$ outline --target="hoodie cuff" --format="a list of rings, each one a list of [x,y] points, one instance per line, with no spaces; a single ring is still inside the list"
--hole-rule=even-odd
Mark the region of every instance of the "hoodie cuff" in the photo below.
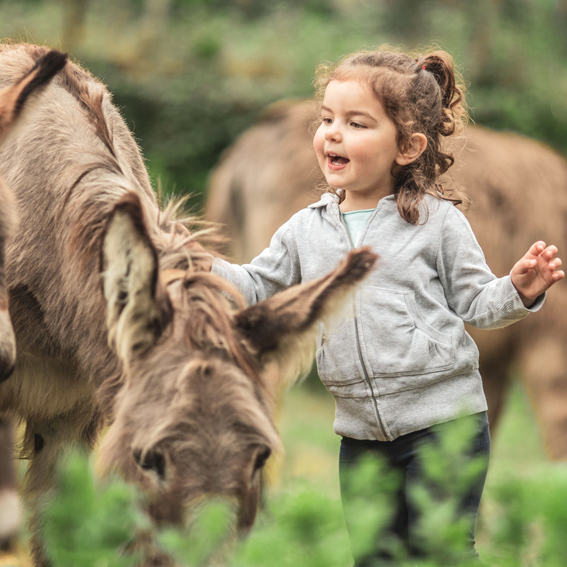
[[[538,296],[534,302],[529,308],[524,305],[522,300],[518,291],[513,284],[511,280],[510,274],[507,278],[514,297],[514,307],[526,313],[536,312],[540,310],[544,303],[546,298],[547,292],[545,292]]]

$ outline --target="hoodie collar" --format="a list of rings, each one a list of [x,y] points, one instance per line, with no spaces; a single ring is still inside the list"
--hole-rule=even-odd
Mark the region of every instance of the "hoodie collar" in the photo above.
[[[308,205],[308,208],[319,208],[326,207],[333,203],[338,205],[339,201],[338,196],[329,192],[323,194],[318,202]],[[378,201],[378,206],[383,201],[395,201],[396,197],[395,195],[387,195]]]
[[[318,202],[308,205],[308,208],[314,208],[312,209],[325,207],[332,203],[339,204],[339,198],[335,194],[328,192],[323,194]]]

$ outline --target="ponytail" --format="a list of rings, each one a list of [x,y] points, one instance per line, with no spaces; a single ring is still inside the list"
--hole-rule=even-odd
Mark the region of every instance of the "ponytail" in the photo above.
[[[431,73],[441,91],[441,99],[443,111],[441,121],[443,125],[439,132],[443,136],[449,136],[455,133],[460,118],[464,112],[463,104],[464,102],[464,94],[457,84],[455,71],[453,61],[450,55],[443,51],[435,51],[416,61],[419,69]]]

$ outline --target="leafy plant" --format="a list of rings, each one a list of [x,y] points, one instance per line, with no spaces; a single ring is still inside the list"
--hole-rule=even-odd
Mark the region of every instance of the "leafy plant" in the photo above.
[[[47,548],[47,553],[56,567],[130,567],[137,563],[138,557],[123,552],[134,537],[136,530],[148,528],[149,523],[140,510],[138,504],[138,496],[134,488],[115,478],[109,482],[99,486],[95,485],[92,470],[86,455],[73,451],[66,454],[62,462],[55,496],[48,501],[44,514],[43,533]]]
[[[228,567],[346,567],[351,563],[351,546],[355,557],[365,557],[376,539],[381,537],[391,512],[391,494],[398,480],[380,461],[366,459],[355,471],[345,512],[354,519],[355,529],[350,543],[344,524],[341,502],[319,487],[296,481],[283,490],[268,493],[267,503],[249,537],[243,540],[233,539],[234,508],[220,500],[212,500],[193,512],[190,530],[153,528],[142,510],[143,498],[135,489],[116,478],[97,482],[86,454],[71,452],[63,461],[54,496],[46,506],[43,529],[48,554],[54,567],[128,567],[141,563],[149,549],[171,557],[179,567],[195,567],[213,564]],[[567,553],[565,538],[567,519],[564,497],[567,492],[567,467],[546,464],[536,476],[503,475],[484,498],[489,500],[490,512],[483,520],[484,531],[489,534],[480,550],[482,558],[492,567],[562,567]],[[467,525],[457,515],[459,495],[466,489],[466,479],[478,474],[479,464],[476,460],[463,461],[462,456],[472,433],[465,423],[460,432],[441,435],[439,444],[430,446],[423,454],[426,480],[412,493],[422,516],[422,527],[427,556],[420,561],[409,561],[400,552],[398,566],[409,567],[469,566],[468,559],[462,559]],[[137,545],[141,537],[146,540],[144,546]],[[382,482],[376,483],[377,474]]]

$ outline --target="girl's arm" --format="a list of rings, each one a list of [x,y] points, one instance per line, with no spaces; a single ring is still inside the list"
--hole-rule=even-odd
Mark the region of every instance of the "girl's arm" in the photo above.
[[[511,279],[514,286],[518,292],[523,303],[526,307],[530,307],[540,295],[565,276],[564,272],[558,269],[562,264],[561,259],[555,257],[558,251],[556,247],[552,245],[546,248],[545,242],[539,241],[532,245],[528,251],[514,266],[511,272]]]
[[[531,278],[533,285],[528,285],[527,308],[510,275],[502,278],[496,278],[487,265],[482,251],[467,220],[462,213],[454,207],[450,207],[445,216],[440,234],[437,258],[437,267],[440,280],[444,288],[447,301],[451,309],[466,322],[478,328],[491,329],[503,327],[521,319],[528,315],[530,311],[536,311],[543,305],[545,288],[537,278]],[[526,256],[514,267],[515,277],[527,276],[526,269],[534,269],[526,265]],[[542,265],[548,261],[547,253],[540,259],[542,272],[546,270]],[[521,282],[519,288],[524,289]]]
[[[217,258],[213,260],[212,271],[221,276],[236,286],[250,304],[265,299],[286,288],[301,282],[300,264],[292,228],[290,220],[275,233],[270,243],[270,246],[248,264],[242,265],[233,264]]]

